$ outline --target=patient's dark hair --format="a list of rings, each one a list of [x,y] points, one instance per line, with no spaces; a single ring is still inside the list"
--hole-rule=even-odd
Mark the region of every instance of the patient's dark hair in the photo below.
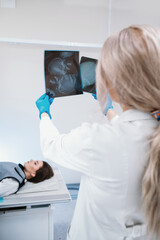
[[[43,166],[39,169],[37,170],[36,175],[36,176],[29,179],[28,180],[29,182],[38,183],[50,178],[55,175],[54,174],[52,167],[47,163],[48,162],[43,161]]]

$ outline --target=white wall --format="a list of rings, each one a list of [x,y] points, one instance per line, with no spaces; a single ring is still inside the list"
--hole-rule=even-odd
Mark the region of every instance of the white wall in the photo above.
[[[135,1],[124,0],[89,0],[17,0],[15,9],[0,8],[0,102],[0,110],[1,114],[0,127],[0,161],[6,161],[23,162],[27,161],[31,158],[36,159],[44,159],[41,152],[39,140],[39,124],[38,111],[35,105],[36,100],[45,90],[44,80],[43,57],[44,50],[48,49],[51,50],[56,49],[65,50],[69,49],[76,50],[80,50],[80,55],[96,58],[99,56],[100,48],[89,48],[90,44],[97,44],[101,45],[104,41],[109,31],[113,32],[134,23],[148,23],[160,26],[158,9],[160,4],[158,0],[133,0]],[[64,97],[55,99],[51,108],[51,112],[53,120],[61,132],[68,132],[73,128],[85,121],[99,121],[103,122],[106,121],[101,112],[98,104],[91,95],[87,94],[70,97]],[[78,182],[81,176],[75,172],[60,167],[66,182]],[[67,46],[58,46],[54,45],[55,41],[65,41]],[[109,25],[109,3],[112,3],[111,19],[111,25]],[[86,43],[89,47],[76,47],[76,43]],[[1,42],[5,39],[8,42],[24,42],[21,44],[17,44]],[[70,43],[75,43],[75,47],[69,47]],[[35,44],[33,43],[42,41],[43,44]],[[25,44],[28,41],[34,44]],[[46,43],[50,41],[50,46]]]
[[[23,162],[27,161],[31,158],[36,159],[44,159],[41,152],[39,140],[39,116],[35,103],[38,97],[45,92],[44,75],[44,60],[43,58],[45,49],[63,49],[80,50],[80,56],[84,55],[90,57],[98,58],[100,49],[98,48],[75,47],[63,46],[64,47],[44,44],[25,44],[26,41],[35,42],[43,41],[43,43],[50,41],[52,44],[56,41],[64,41],[69,44],[74,42],[90,44],[91,43],[101,43],[106,36],[107,16],[107,6],[102,5],[97,7],[96,2],[94,6],[75,5],[70,1],[54,0],[36,0],[32,1],[26,0],[17,0],[17,4],[15,9],[4,9],[0,8],[0,40],[5,39],[12,42],[21,40],[22,44],[5,43],[1,41],[0,46],[0,79],[1,84],[0,91],[0,110],[1,114],[0,135],[0,161],[6,161]],[[102,115],[98,104],[91,95],[87,94],[75,96],[59,98],[55,99],[51,108],[51,112],[53,120],[61,132],[68,132],[73,128],[78,126],[85,121],[104,121],[104,116]],[[75,172],[60,167],[66,182],[78,182],[81,176]]]
[[[102,43],[106,36],[107,20],[107,11],[108,1],[104,0],[81,0],[82,1],[60,0],[16,0],[17,4],[15,9],[0,8],[0,36],[13,38],[12,37],[18,38],[57,41],[70,41],[75,42]],[[90,3],[87,5],[84,3],[86,2]],[[102,4],[95,4],[99,2]],[[95,3],[92,5],[92,1]]]
[[[160,1],[158,0],[112,0],[112,4],[111,25],[111,33],[117,31],[121,30],[123,28],[133,24],[145,24],[154,25],[160,27],[160,17],[159,13],[160,5]]]

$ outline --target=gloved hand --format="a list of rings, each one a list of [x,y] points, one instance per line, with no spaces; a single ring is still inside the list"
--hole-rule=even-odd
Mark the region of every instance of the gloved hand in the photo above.
[[[106,115],[108,110],[111,109],[113,109],[112,100],[108,92],[107,95],[107,104],[105,109],[103,113],[105,114],[103,115]],[[95,97],[93,98],[97,100],[97,95],[92,93],[92,96]]]
[[[106,107],[104,111],[104,115],[106,115],[109,109],[113,109],[112,100],[108,92],[107,95],[107,103]]]
[[[94,98],[95,99],[97,100],[97,96],[95,92],[95,95],[93,92],[92,95]]]
[[[44,111],[45,112],[49,115],[50,119],[52,118],[50,112],[50,106],[52,103],[54,98],[50,98],[49,100],[49,97],[46,93],[44,94],[36,101],[36,105],[39,111],[39,117],[41,120],[41,115]]]

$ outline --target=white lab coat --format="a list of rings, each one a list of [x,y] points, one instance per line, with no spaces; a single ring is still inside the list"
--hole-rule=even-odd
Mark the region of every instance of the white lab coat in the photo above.
[[[111,125],[107,124],[103,125],[86,123],[67,134],[60,134],[50,119],[47,117],[42,118],[40,122],[40,131],[41,145],[44,156],[49,160],[68,168],[82,172],[82,176],[76,207],[67,239],[70,240],[112,240],[133,239],[136,235],[141,236],[140,230],[136,228],[125,228],[131,226],[144,222],[143,214],[141,209],[142,205],[141,197],[142,195],[141,182],[144,168],[148,161],[149,145],[148,138],[153,132],[158,123],[150,114],[135,110],[129,110],[122,113],[120,117],[112,118]],[[146,237],[140,237],[134,239],[151,239]]]

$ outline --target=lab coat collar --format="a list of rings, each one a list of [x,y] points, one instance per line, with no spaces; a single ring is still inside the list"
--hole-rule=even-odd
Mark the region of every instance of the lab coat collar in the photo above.
[[[125,122],[126,121],[130,121],[145,120],[151,120],[156,121],[156,119],[154,119],[150,113],[143,112],[135,109],[131,109],[124,111],[120,116],[120,120]]]

